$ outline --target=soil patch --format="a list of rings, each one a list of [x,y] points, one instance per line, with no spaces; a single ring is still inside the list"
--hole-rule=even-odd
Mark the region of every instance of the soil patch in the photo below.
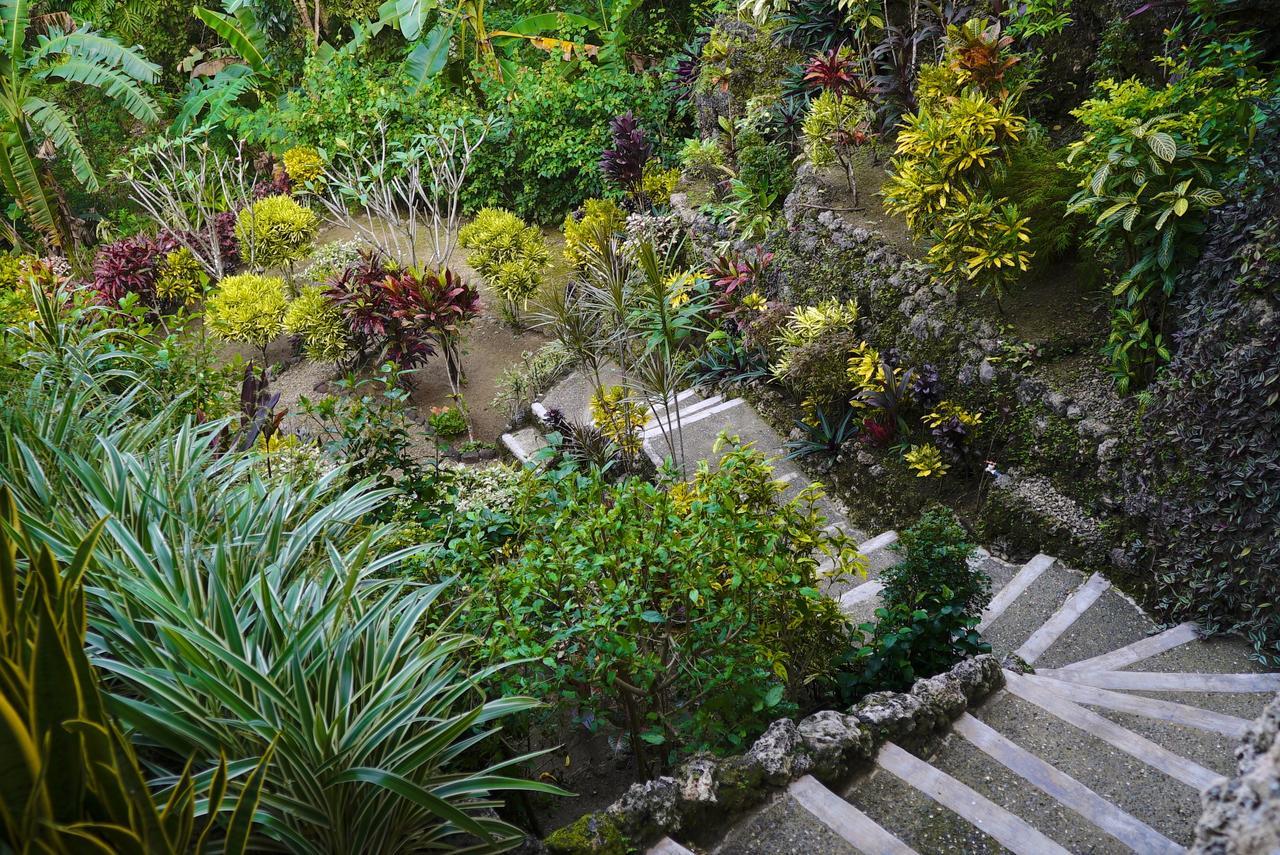
[[[881,157],[877,162],[870,151],[863,149],[856,154],[853,169],[854,182],[857,193],[857,205],[848,186],[843,168],[837,165],[818,170],[817,175],[823,191],[823,206],[854,226],[865,228],[880,235],[884,241],[907,257],[917,259],[924,258],[926,248],[914,241],[903,218],[884,209],[881,192],[888,175],[886,170],[887,158]]]

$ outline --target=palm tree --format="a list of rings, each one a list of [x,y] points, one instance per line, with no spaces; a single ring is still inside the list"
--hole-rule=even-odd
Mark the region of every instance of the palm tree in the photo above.
[[[75,179],[92,192],[100,185],[70,114],[52,99],[50,83],[73,83],[97,88],[139,120],[150,123],[158,118],[155,104],[139,84],[154,82],[159,68],[110,37],[87,30],[77,31],[68,26],[66,15],[30,16],[30,0],[0,0],[0,176],[7,191],[52,245],[65,248],[71,240],[67,222],[56,197],[49,169],[37,159],[37,149],[45,140],[68,162]]]

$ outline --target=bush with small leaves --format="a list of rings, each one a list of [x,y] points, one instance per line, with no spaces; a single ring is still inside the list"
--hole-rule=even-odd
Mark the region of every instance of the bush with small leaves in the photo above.
[[[518,305],[526,302],[542,285],[549,254],[540,229],[526,223],[513,213],[502,209],[484,208],[459,233],[460,244],[469,251],[466,259],[500,298],[504,316],[513,321],[517,318]]]
[[[318,231],[319,219],[315,213],[287,195],[272,195],[261,199],[240,211],[236,219],[235,234],[239,244],[241,257],[257,270],[288,266],[304,258],[309,254]]]
[[[724,153],[718,142],[714,139],[701,140],[696,138],[686,139],[679,152],[678,157],[681,168],[691,175],[702,177],[714,176],[725,163]]]
[[[428,418],[428,425],[438,436],[447,438],[457,436],[466,433],[468,428],[466,417],[457,407],[446,406],[444,407],[433,407]]]
[[[576,269],[580,269],[585,263],[592,248],[600,249],[600,237],[623,232],[627,215],[615,201],[604,199],[587,199],[580,211],[566,217],[563,228],[565,242],[564,253],[565,260]]]
[[[264,362],[267,345],[284,332],[284,320],[287,308],[286,285],[282,278],[252,274],[240,274],[223,278],[205,305],[205,319],[210,331],[223,340],[250,344],[262,353]]]
[[[290,303],[284,317],[284,327],[287,332],[301,341],[304,354],[312,361],[330,363],[341,363],[352,354],[352,343],[339,308],[328,296],[323,286],[309,286],[303,288],[299,296]]]

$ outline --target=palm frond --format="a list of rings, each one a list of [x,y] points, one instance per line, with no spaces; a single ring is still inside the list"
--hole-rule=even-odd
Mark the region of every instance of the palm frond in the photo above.
[[[39,79],[60,79],[102,89],[108,96],[117,101],[134,117],[145,122],[153,122],[160,118],[155,103],[147,93],[124,71],[79,58],[71,58],[64,62],[35,71],[34,76]]]
[[[41,166],[35,157],[28,138],[18,129],[12,127],[0,137],[0,177],[9,193],[31,220],[32,226],[45,235],[53,246],[62,247],[67,233],[62,217],[54,201],[41,181]]]
[[[34,68],[46,59],[62,55],[121,70],[133,80],[145,83],[154,83],[160,71],[159,66],[146,60],[138,51],[125,47],[113,38],[89,31],[60,33],[56,32],[38,37],[36,49],[27,57],[26,66]]]
[[[2,53],[6,55],[10,67],[5,70],[11,76],[15,74],[23,59],[24,53],[23,45],[29,24],[30,4],[29,0],[0,0],[0,38],[3,42]]]
[[[267,47],[267,40],[251,9],[246,6],[239,7],[233,16],[197,6],[193,9],[195,16],[224,40],[249,67],[259,74],[268,74],[269,70],[266,59]]]
[[[82,144],[71,120],[59,105],[31,95],[23,104],[23,110],[38,129],[52,140],[57,150],[69,160],[73,175],[90,191],[98,190],[99,183],[90,161],[88,154]]]

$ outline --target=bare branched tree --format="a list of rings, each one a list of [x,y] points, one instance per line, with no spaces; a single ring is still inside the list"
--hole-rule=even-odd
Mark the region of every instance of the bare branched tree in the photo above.
[[[491,119],[446,123],[416,137],[406,148],[389,139],[386,126],[380,124],[374,134],[374,143],[356,152],[350,148],[332,155],[317,197],[332,224],[346,228],[399,264],[417,268],[425,260],[435,269],[445,266],[456,245],[461,215],[461,192],[472,158],[491,128]],[[430,259],[420,257],[419,247],[423,230],[430,243]]]
[[[222,240],[222,233],[230,227],[227,220],[251,201],[252,191],[257,175],[251,158],[245,157],[239,142],[228,152],[210,144],[206,135],[197,132],[170,140],[164,140],[135,149],[116,175],[125,182],[135,203],[194,256],[214,282],[222,279],[229,271],[233,261]],[[252,259],[241,259],[251,264]]]

